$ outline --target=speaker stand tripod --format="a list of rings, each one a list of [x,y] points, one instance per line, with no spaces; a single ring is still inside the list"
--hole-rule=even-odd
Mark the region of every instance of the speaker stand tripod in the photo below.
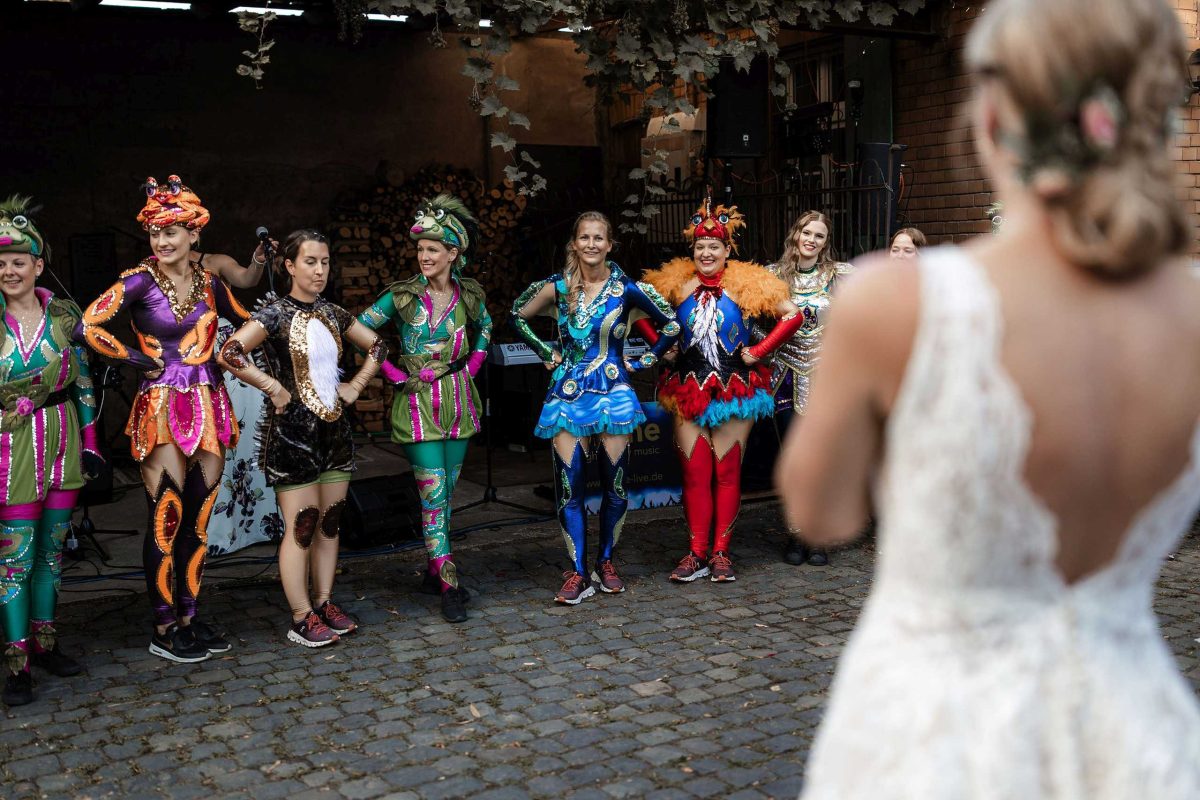
[[[64,546],[64,553],[75,560],[81,560],[86,556],[80,541],[81,537],[96,550],[103,562],[109,561],[110,557],[108,550],[101,545],[97,538],[97,534],[105,534],[129,536],[138,535],[139,531],[131,529],[98,529],[90,516],[90,506],[98,503],[91,503],[86,484],[80,494],[82,517],[78,523],[73,523]],[[97,438],[104,441],[103,419],[101,414],[104,405],[103,401],[105,392],[113,392],[123,399],[128,407],[132,408],[132,401],[123,388],[118,368],[105,365],[98,372],[94,383],[97,403]],[[108,499],[99,504],[112,503],[112,441],[106,441],[108,454],[108,462],[105,466],[109,475]]]
[[[484,405],[484,433],[486,476],[486,485],[481,499],[453,509],[452,513],[457,514],[472,508],[489,504],[496,504],[542,516],[552,516],[546,509],[541,509],[498,498],[498,490],[493,481],[492,436],[492,396],[490,384],[491,363],[487,362],[483,365],[485,394]]]

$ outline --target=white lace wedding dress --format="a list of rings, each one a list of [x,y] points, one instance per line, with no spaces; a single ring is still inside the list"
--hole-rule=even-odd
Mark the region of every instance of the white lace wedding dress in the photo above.
[[[887,454],[875,491],[882,524],[875,586],[839,664],[830,702],[806,771],[803,800],[853,800],[857,798],[920,800],[1197,800],[1200,796],[1200,707],[1163,640],[1151,605],[1162,560],[1172,551],[1200,503],[1200,434],[1193,436],[1190,466],[1136,516],[1113,563],[1079,582],[1067,584],[1056,569],[1056,520],[1023,481],[1024,460],[1031,434],[1031,413],[998,358],[1002,322],[997,297],[984,270],[957,248],[938,248],[921,254],[921,319],[903,385],[887,429]]]

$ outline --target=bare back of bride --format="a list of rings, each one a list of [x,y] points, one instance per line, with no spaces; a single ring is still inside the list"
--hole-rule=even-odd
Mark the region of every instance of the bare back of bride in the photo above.
[[[970,35],[976,149],[1006,212],[1001,234],[960,247],[924,249],[915,263],[864,268],[844,286],[806,416],[789,437],[776,475],[790,520],[814,546],[849,540],[874,507],[881,521],[876,583],[842,659],[805,779],[806,799],[1200,798],[1200,706],[1163,641],[1152,608],[1155,579],[1200,505],[1200,286],[1185,260],[1193,234],[1176,199],[1170,146],[1188,75],[1182,25],[1166,0],[992,0]]]

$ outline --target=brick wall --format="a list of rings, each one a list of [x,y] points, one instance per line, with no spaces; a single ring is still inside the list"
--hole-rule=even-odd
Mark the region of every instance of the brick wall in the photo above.
[[[906,223],[918,227],[937,242],[958,241],[991,229],[985,212],[994,199],[976,155],[965,101],[969,95],[969,82],[962,56],[966,35],[972,23],[983,11],[980,5],[959,5],[941,11],[945,36],[933,42],[899,41],[895,51],[895,141],[910,145],[904,160],[912,169],[905,170],[906,194],[900,210],[906,213]],[[1200,254],[1200,96],[1193,96],[1184,112],[1183,134],[1173,152],[1180,168],[1181,196],[1187,203],[1195,225],[1192,253]],[[1174,0],[1192,48],[1200,47],[1198,0]]]
[[[1200,257],[1200,95],[1193,95],[1182,115],[1182,132],[1174,154],[1180,166],[1181,195],[1191,215],[1193,224],[1193,240],[1192,253]],[[1200,2],[1196,0],[1174,0],[1192,50],[1200,47]]]

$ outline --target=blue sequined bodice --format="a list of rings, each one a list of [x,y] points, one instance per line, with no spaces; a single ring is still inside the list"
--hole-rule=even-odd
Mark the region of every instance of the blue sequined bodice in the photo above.
[[[636,306],[626,294],[642,291],[620,268],[613,265],[608,279],[592,301],[583,303],[574,309],[570,308],[568,287],[561,273],[550,277],[556,288],[560,351],[564,362],[554,370],[554,384],[551,395],[570,400],[583,392],[607,393],[614,383],[629,383],[623,357],[625,338],[628,331],[629,316]]]
[[[677,318],[682,327],[680,347],[683,351],[699,344],[698,339],[707,335],[715,336],[715,340],[728,355],[732,355],[738,347],[751,345],[751,330],[741,308],[723,291],[717,297],[715,293],[702,289],[686,298],[677,308]],[[715,328],[708,334],[710,324]],[[715,309],[708,308],[715,301]]]

